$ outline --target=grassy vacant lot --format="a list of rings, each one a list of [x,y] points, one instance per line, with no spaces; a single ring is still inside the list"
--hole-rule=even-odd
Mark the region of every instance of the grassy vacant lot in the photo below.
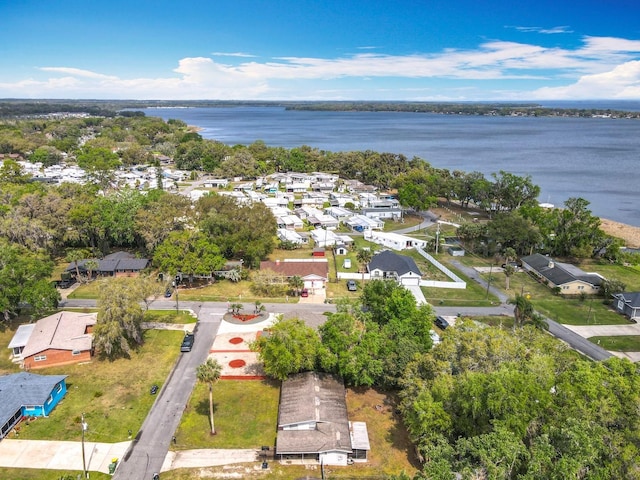
[[[216,411],[215,423],[218,434],[212,438],[209,434],[208,413],[208,392],[205,386],[196,387],[177,435],[177,448],[252,448],[263,445],[273,445],[275,440],[279,389],[277,384],[259,381],[232,381],[222,380],[215,385],[214,392]],[[350,420],[367,422],[371,449],[369,463],[343,467],[326,467],[325,472],[327,478],[374,479],[383,479],[389,474],[405,471],[412,476],[418,469],[407,434],[395,410],[396,400],[395,395],[371,389],[348,389],[346,399]],[[259,464],[200,469],[183,469],[163,473],[162,478],[170,480],[184,480],[196,478],[209,478],[215,473],[233,474],[239,478],[252,478],[290,480],[311,476],[320,478],[319,466],[282,465],[271,460],[268,471],[261,470]]]
[[[640,352],[640,336],[596,336],[588,338],[588,340],[596,344],[609,351],[626,352]]]
[[[276,425],[280,386],[279,382],[252,380],[222,380],[214,385],[213,395],[214,399],[214,419],[217,435],[210,436],[208,386],[198,383],[193,391],[176,434],[177,442],[176,449],[211,448],[259,448],[263,445],[275,446]]]
[[[463,280],[466,282],[466,289],[455,289],[429,288],[423,287],[422,290],[428,302],[433,305],[438,306],[489,306],[499,304],[499,299],[486,289],[479,284],[458,271],[450,265],[446,265],[446,260],[451,257],[445,256],[438,259]]]
[[[4,479],[19,480],[57,480],[71,474],[73,479],[77,478],[82,472],[75,471],[53,470],[29,469],[22,469],[0,468],[0,478]],[[93,480],[106,480],[112,478],[112,476],[107,474],[91,471],[89,476]]]
[[[183,310],[177,313],[172,310],[150,310],[144,313],[144,321],[147,322],[166,323],[171,324],[185,324],[196,323],[197,319],[188,312]]]
[[[61,374],[68,375],[67,382],[68,391],[64,399],[47,419],[40,418],[28,424],[24,421],[21,425],[20,439],[67,440],[79,440],[81,414],[85,413],[85,419],[89,426],[85,439],[89,441],[104,442],[120,442],[128,439],[128,432],[130,428],[135,436],[156,397],[149,394],[150,387],[154,384],[161,386],[179,354],[179,346],[183,333],[179,331],[166,331],[150,330],[145,332],[145,343],[138,351],[133,353],[130,359],[119,359],[111,362],[96,360],[90,363],[43,369],[37,372],[44,374]]]

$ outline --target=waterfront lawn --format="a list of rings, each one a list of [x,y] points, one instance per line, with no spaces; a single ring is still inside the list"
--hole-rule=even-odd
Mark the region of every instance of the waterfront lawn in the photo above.
[[[268,380],[226,380],[222,379],[213,386],[215,436],[210,435],[209,408],[209,395],[208,386],[200,383],[196,384],[183,415],[177,431],[175,449],[224,448],[259,448],[263,445],[275,446],[280,383]]]
[[[577,265],[585,271],[598,273],[608,279],[616,279],[623,282],[626,286],[626,291],[629,292],[640,291],[640,271],[636,268],[632,267],[600,262],[593,260],[584,260]]]
[[[600,346],[606,350],[621,352],[640,352],[640,336],[594,336],[587,339],[591,342]]]
[[[68,393],[48,418],[40,418],[31,422],[22,422],[19,434],[19,439],[58,440],[67,440],[78,441],[81,433],[81,414],[85,413],[85,420],[89,426],[85,437],[87,441],[102,442],[119,442],[128,440],[128,430],[132,429],[134,438],[157,396],[149,395],[150,387],[155,384],[161,387],[179,355],[179,346],[183,335],[182,331],[148,330],[144,333],[145,344],[137,351],[133,352],[130,359],[119,359],[112,361],[95,359],[90,363],[47,368],[36,372],[43,374],[61,374],[68,375],[67,382]]]

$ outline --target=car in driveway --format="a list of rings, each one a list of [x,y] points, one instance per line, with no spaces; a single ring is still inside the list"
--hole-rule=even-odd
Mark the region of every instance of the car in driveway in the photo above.
[[[192,349],[194,343],[195,337],[193,333],[187,333],[184,337],[182,342],[180,351],[183,352],[190,352]]]
[[[348,280],[347,283],[347,289],[352,292],[357,291],[357,285],[355,281],[353,280]]]
[[[437,316],[434,322],[435,325],[441,329],[444,330],[449,327],[449,324],[447,320],[441,316]]]
[[[308,288],[307,290],[306,288],[302,290],[300,294],[301,297],[308,297],[309,295]]]
[[[165,299],[166,298],[170,298],[172,296],[172,292],[171,289],[167,289],[164,294]]]

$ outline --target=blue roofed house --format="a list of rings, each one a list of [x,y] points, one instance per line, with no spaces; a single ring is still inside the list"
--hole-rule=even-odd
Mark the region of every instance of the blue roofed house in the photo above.
[[[616,311],[625,315],[631,320],[637,322],[640,317],[640,292],[625,292],[621,293],[613,294],[614,300],[613,305]]]
[[[24,372],[15,374],[0,376],[0,439],[5,437],[20,421],[24,417],[47,417],[54,408],[64,396],[67,390],[66,385],[66,375],[40,375]]]

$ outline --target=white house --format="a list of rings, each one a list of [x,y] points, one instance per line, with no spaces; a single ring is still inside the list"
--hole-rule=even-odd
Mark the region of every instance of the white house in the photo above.
[[[400,255],[388,250],[374,255],[371,261],[368,265],[368,269],[371,279],[389,279],[397,281],[400,285],[407,286],[419,286],[422,275],[415,262],[411,257]]]
[[[277,228],[277,234],[278,238],[282,241],[286,241],[291,242],[295,244],[300,245],[308,242],[308,238],[302,236],[298,233],[292,230],[284,228]]]
[[[369,232],[373,230],[382,230],[384,227],[384,222],[381,220],[367,217],[363,215],[358,214],[351,217],[345,222],[353,231],[360,232]]]
[[[324,248],[328,246],[332,246],[340,243],[344,243],[340,236],[335,234],[333,231],[325,229],[316,229],[309,232],[313,240],[316,247]]]
[[[396,250],[401,250],[415,248],[426,248],[427,242],[426,240],[420,240],[404,235],[391,232],[374,231],[370,231],[365,234],[364,238],[382,246]]]

